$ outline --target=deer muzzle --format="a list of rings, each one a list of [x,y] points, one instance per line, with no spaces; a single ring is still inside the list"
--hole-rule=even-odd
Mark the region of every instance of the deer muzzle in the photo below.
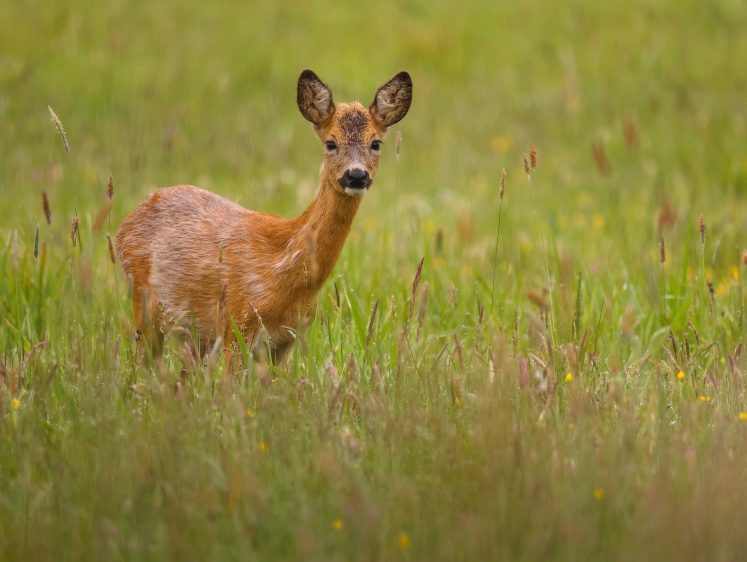
[[[348,193],[348,189],[354,192],[358,190],[365,190],[369,188],[372,182],[372,179],[367,170],[360,168],[353,168],[345,171],[343,175],[337,181]]]

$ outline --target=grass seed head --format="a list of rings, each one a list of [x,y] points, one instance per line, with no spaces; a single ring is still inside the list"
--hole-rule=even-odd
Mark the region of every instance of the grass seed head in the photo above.
[[[506,171],[504,166],[502,172],[500,186],[500,190],[499,195],[501,199],[503,198],[505,191]]]
[[[398,131],[396,135],[395,148],[396,146],[396,159],[399,160],[400,151],[402,139],[402,135],[401,131]]]
[[[747,266],[747,250],[745,250],[743,251],[742,260],[744,265]]]
[[[70,150],[67,138],[64,129],[60,120],[50,106],[47,107],[50,113],[52,122],[55,124],[56,128],[62,139],[66,151],[69,155]]]
[[[704,219],[704,215],[701,213],[699,221],[699,226],[701,242],[703,244],[705,244],[706,234],[706,224]]]
[[[410,304],[409,318],[411,319],[413,315],[414,304],[421,275],[424,262],[424,258],[422,258],[417,269],[415,277],[413,283],[412,294]]]
[[[113,185],[113,177],[110,175],[109,181],[107,186],[107,190],[106,192],[109,199],[111,201],[113,197],[114,192]]]
[[[51,212],[48,197],[46,191],[42,191],[43,207],[44,214],[49,225],[51,225]]]
[[[524,155],[524,168],[527,175],[528,182],[529,181],[531,181],[530,172],[529,162],[526,153]]]
[[[627,116],[623,122],[623,132],[626,144],[631,149],[636,147],[638,143],[638,135],[636,129],[635,124],[631,116]]]
[[[660,260],[663,264],[666,260],[666,251],[665,244],[663,236],[661,239],[660,248]]]
[[[611,172],[611,165],[603,144],[601,140],[597,139],[592,142],[591,147],[592,155],[599,172],[603,174],[607,174]]]
[[[107,234],[107,242],[109,253],[110,259],[112,263],[112,264],[116,264],[116,259],[114,250],[112,242],[109,234]]]
[[[79,228],[79,218],[75,217],[72,222],[71,227],[71,235],[72,244],[74,247],[77,243]]]
[[[532,169],[536,169],[537,163],[537,153],[533,145],[530,145],[530,159],[531,167]]]

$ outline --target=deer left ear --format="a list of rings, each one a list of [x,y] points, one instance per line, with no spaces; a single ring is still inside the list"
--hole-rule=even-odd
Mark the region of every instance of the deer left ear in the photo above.
[[[371,105],[369,110],[373,118],[382,125],[387,128],[395,124],[404,118],[410,108],[412,97],[412,82],[410,76],[407,72],[401,72],[388,82],[379,88]]]

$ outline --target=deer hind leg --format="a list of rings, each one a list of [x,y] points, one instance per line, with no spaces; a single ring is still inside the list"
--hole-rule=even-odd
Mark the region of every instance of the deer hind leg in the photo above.
[[[270,354],[271,363],[277,366],[282,366],[283,363],[289,352],[292,348],[296,340],[291,339],[291,340],[284,342],[279,343],[271,347]]]
[[[162,329],[162,316],[160,308],[153,295],[153,291],[146,286],[135,285],[133,288],[132,299],[134,318],[137,332],[138,354],[141,359],[146,355],[146,345],[151,351],[152,358],[160,360],[163,354],[164,336]]]

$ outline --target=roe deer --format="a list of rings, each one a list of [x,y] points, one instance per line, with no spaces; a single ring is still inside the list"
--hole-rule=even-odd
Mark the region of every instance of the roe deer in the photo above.
[[[177,324],[191,330],[193,321],[202,346],[212,345],[220,336],[229,355],[235,339],[232,318],[250,348],[257,343],[262,327],[266,331],[272,362],[280,363],[296,337],[287,327],[297,328],[299,320],[307,325],[315,313],[318,294],[337,261],[362,198],[371,185],[380,161],[382,140],[388,128],[405,117],[411,104],[412,84],[409,74],[403,71],[379,88],[368,110],[358,102],[334,106],[331,90],[309,69],[300,74],[297,86],[297,103],[303,117],[311,122],[325,150],[316,197],[302,214],[293,220],[251,211],[217,195],[191,186],[178,186],[156,190],[124,220],[116,235],[117,252],[125,275],[131,278],[134,319],[141,343],[144,337],[158,357],[162,351],[164,329]]]

